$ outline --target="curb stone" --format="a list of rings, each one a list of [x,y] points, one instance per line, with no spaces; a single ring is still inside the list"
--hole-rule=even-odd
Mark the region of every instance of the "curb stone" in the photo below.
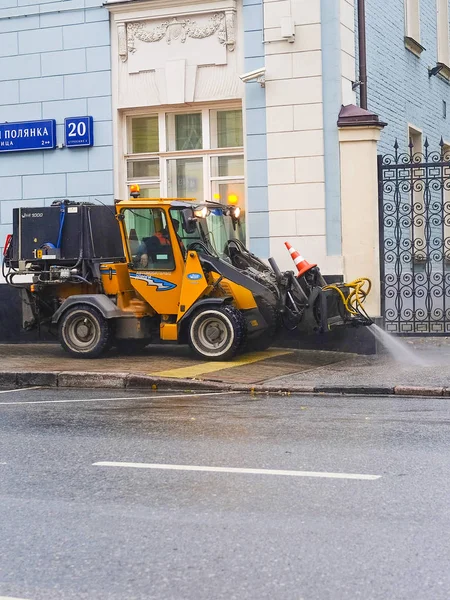
[[[128,389],[158,389],[162,388],[180,390],[195,390],[208,389],[222,391],[226,391],[231,389],[231,384],[227,384],[220,382],[209,381],[190,379],[179,379],[164,377],[128,374],[125,380],[125,387]]]
[[[369,395],[394,395],[394,386],[373,386],[353,385],[339,386],[319,385],[315,387],[315,391],[319,393],[334,394],[355,394],[362,395],[360,394]]]
[[[444,387],[412,386],[397,386],[393,389],[396,395],[421,396],[444,396]]]
[[[17,377],[16,373],[6,372],[0,372],[0,387],[16,387]]]
[[[9,387],[14,388],[38,386],[43,387],[80,388],[99,388],[139,390],[145,389],[189,392],[202,390],[207,391],[232,391],[248,393],[258,393],[286,395],[291,394],[352,395],[428,397],[450,397],[450,388],[419,386],[398,386],[330,385],[278,386],[271,384],[249,384],[229,383],[196,379],[180,379],[127,373],[58,371],[22,371],[12,372],[0,371],[0,387]]]
[[[127,373],[93,372],[86,372],[64,371],[57,374],[57,387],[64,387],[104,388],[103,387],[118,389],[124,389],[127,376]]]
[[[41,371],[43,372],[18,372],[14,374],[16,381],[15,385],[20,388],[21,387],[33,386],[52,387],[57,387],[58,375],[56,372]],[[0,385],[2,379],[0,373]]]

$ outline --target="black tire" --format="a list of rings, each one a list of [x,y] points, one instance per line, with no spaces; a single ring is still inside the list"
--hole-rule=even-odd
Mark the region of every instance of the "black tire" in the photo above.
[[[58,333],[60,342],[63,348],[72,356],[76,358],[94,358],[99,356],[111,347],[113,332],[110,324],[96,308],[86,304],[79,304],[68,309],[62,316],[59,322]]]
[[[243,350],[244,352],[251,351],[262,351],[267,349],[274,343],[279,331],[279,320],[275,308],[267,301],[263,298],[258,298],[257,301],[258,308],[268,326],[265,330],[253,337],[249,337]]]
[[[131,355],[140,354],[146,347],[150,343],[150,339],[116,339],[114,343],[118,351],[122,354],[127,355]]]
[[[189,324],[188,334],[189,338],[189,345],[196,354],[202,358],[208,360],[226,360],[231,358],[236,354],[242,343],[245,333],[245,322],[240,311],[230,305],[223,305],[219,307],[205,307],[197,311],[193,316]]]

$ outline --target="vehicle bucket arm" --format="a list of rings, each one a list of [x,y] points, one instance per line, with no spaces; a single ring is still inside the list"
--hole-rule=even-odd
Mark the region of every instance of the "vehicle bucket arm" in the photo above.
[[[202,254],[199,258],[204,269],[216,272],[223,277],[251,291],[254,296],[263,298],[271,304],[276,304],[276,298],[271,290],[233,266],[218,258]]]

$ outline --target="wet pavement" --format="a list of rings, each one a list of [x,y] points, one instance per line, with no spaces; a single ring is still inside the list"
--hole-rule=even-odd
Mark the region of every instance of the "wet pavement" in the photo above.
[[[187,346],[161,345],[151,345],[137,355],[131,356],[120,355],[114,348],[103,358],[95,359],[73,359],[57,344],[24,344],[12,345],[0,344],[0,371],[53,371],[120,372],[178,378],[193,378],[214,381],[232,382],[245,384],[262,383],[271,379],[332,364],[347,360],[351,355],[335,352],[300,350],[273,348],[266,351],[240,355],[228,362],[209,362],[195,358]]]
[[[450,596],[448,496],[450,405],[445,399],[407,400],[395,398],[291,397],[254,397],[237,393],[203,394],[44,389],[0,391],[0,595],[29,600],[353,600],[358,597],[367,600],[445,600]]]
[[[440,386],[450,388],[450,337],[426,338],[397,338],[411,353],[411,357],[402,355],[394,357],[385,353],[369,356],[348,356],[347,360],[339,363],[335,363],[303,373],[299,373],[274,379],[270,383],[281,385],[294,385],[298,384],[309,385],[325,384],[330,386],[353,385],[378,386]]]
[[[411,350],[412,357],[398,355],[394,358],[386,354],[367,356],[338,352],[273,348],[263,352],[239,355],[229,362],[209,362],[196,359],[187,347],[168,345],[150,345],[138,356],[122,356],[113,349],[104,358],[83,360],[70,358],[58,344],[40,344],[0,345],[0,372],[77,372],[143,375],[165,378],[169,381],[184,380],[195,380],[231,384],[279,386],[283,388],[303,386],[322,386],[341,387],[362,386],[375,388],[385,386],[432,386],[444,389],[450,388],[450,338],[443,337],[429,338],[401,338],[401,343]]]

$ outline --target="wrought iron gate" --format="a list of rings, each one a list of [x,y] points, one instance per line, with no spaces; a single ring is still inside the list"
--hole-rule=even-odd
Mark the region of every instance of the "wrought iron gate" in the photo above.
[[[450,149],[441,141],[439,150],[429,152],[429,141],[425,140],[423,153],[414,153],[411,141],[408,152],[399,153],[399,145],[395,143],[392,154],[379,156],[379,205],[382,313],[384,317],[386,331],[398,334],[419,334],[444,335],[450,333]]]

